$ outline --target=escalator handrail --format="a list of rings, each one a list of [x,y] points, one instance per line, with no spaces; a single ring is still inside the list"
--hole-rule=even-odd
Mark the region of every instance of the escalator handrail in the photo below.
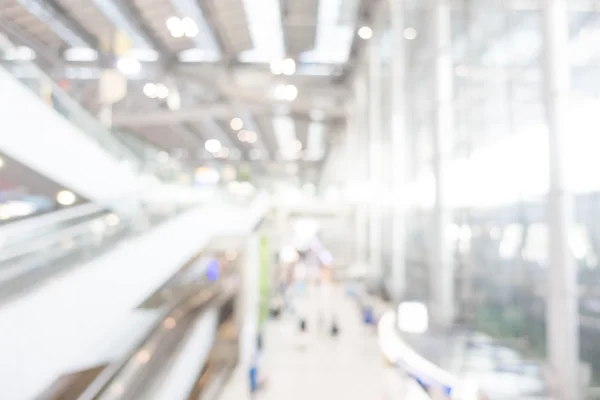
[[[23,256],[44,249],[53,244],[58,243],[66,238],[72,238],[81,234],[90,233],[93,233],[90,226],[91,222],[102,217],[100,214],[99,216],[87,221],[71,226],[59,231],[55,234],[41,237],[21,245],[16,245],[11,249],[10,247],[2,250],[0,253],[0,263],[3,263],[15,258]]]
[[[18,237],[20,235],[61,223],[74,219],[92,215],[106,210],[106,208],[94,203],[88,203],[48,213],[33,218],[29,218],[5,225],[0,230],[0,235],[10,238]]]
[[[212,293],[207,297],[206,295],[202,296],[203,291],[190,295],[185,296],[174,301],[171,306],[162,312],[156,323],[122,358],[105,369],[86,389],[76,400],[98,400],[110,387],[129,363],[160,330],[166,320],[171,317],[177,319],[194,309],[204,308],[216,301],[222,294],[216,287],[222,288],[222,282],[205,287],[204,291],[212,287]]]

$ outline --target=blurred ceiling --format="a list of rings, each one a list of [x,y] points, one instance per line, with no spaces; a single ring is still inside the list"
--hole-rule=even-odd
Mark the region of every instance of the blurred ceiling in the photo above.
[[[120,59],[122,70],[127,70],[128,95],[113,107],[113,123],[117,128],[136,134],[160,148],[187,158],[192,164],[204,162],[209,154],[204,149],[207,139],[218,139],[227,150],[226,158],[259,165],[264,170],[281,163],[298,162],[302,168],[319,168],[327,152],[328,138],[342,127],[348,90],[344,82],[354,57],[357,25],[364,16],[370,0],[0,0],[0,28],[14,44],[33,49],[37,63],[43,65],[88,109],[98,113],[97,90],[99,77],[106,58],[103,50],[112,43],[122,43],[128,49]],[[5,54],[3,65],[8,68],[24,68],[19,63],[19,54]],[[233,118],[242,118],[243,131],[230,125]]]
[[[249,163],[263,172],[318,177],[330,147],[344,127],[347,101],[352,93],[349,76],[358,63],[361,46],[356,33],[359,26],[371,23],[374,6],[383,0],[0,0],[0,29],[13,43],[32,49],[37,61],[91,112],[98,112],[97,89],[101,69],[107,65],[103,49],[116,38],[127,38],[121,66],[128,74],[128,95],[113,107],[113,123],[119,129],[132,133],[196,166],[215,156],[205,150],[206,141],[216,138],[227,151],[216,155],[229,161]],[[542,24],[539,0],[453,0],[453,39],[458,142],[476,146],[492,141],[499,131],[512,132],[543,118],[542,95]],[[600,15],[596,0],[569,0],[573,93],[584,96],[597,96],[600,85]],[[430,118],[431,51],[429,46],[431,1],[406,0],[409,52],[413,72],[411,106],[415,134],[428,129]],[[3,67],[25,71],[18,52],[4,54]],[[389,31],[380,38],[385,62],[390,60]],[[236,126],[235,118],[241,118],[244,127]]]

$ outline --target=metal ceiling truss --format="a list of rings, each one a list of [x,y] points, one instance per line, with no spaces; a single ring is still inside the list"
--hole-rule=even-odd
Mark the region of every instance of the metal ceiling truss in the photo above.
[[[201,7],[210,17],[212,24],[216,29],[219,40],[223,47],[223,52],[231,56],[253,48],[253,44],[249,29],[248,19],[247,18],[243,0],[198,0],[202,7]]]
[[[317,31],[317,21],[319,4],[319,0],[306,0],[302,1],[294,0],[280,0],[282,4],[284,42],[288,56],[295,58],[301,53],[311,50],[315,47]]]

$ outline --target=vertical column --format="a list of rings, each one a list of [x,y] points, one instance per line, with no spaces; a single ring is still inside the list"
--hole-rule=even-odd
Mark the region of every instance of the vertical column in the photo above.
[[[259,330],[258,321],[259,323],[260,293],[259,289],[260,279],[260,239],[257,234],[253,234],[248,237],[244,251],[244,259],[240,294],[237,300],[237,323],[240,330],[240,363],[245,366],[249,364],[256,351],[256,340]]]
[[[451,40],[451,25],[450,0],[436,0],[433,10],[433,20],[434,80],[434,102],[433,163],[435,179],[435,200],[433,216],[433,250],[430,275],[430,286],[432,319],[435,324],[441,327],[448,327],[453,323],[454,315],[454,286],[453,255],[449,228],[451,224],[452,217],[450,205],[448,201],[448,168],[452,158],[453,142],[453,74]]]
[[[552,376],[551,380],[556,386],[554,396],[561,400],[581,399],[579,376],[577,289],[577,271],[568,243],[568,231],[572,221],[572,197],[568,190],[567,181],[565,177],[564,142],[567,132],[566,128],[569,98],[568,26],[565,0],[545,0],[544,5],[545,76],[545,98],[548,130],[549,152],[549,183],[548,206],[549,241],[549,261],[547,297],[547,342]]]
[[[375,284],[379,285],[382,278],[382,227],[381,222],[382,190],[382,170],[381,166],[382,154],[382,143],[383,135],[381,122],[382,118],[382,78],[381,74],[382,68],[380,41],[380,33],[378,29],[374,29],[375,33],[369,44],[368,53],[368,117],[369,181],[370,188],[369,205],[369,258],[370,276]]]
[[[354,160],[353,169],[355,181],[356,199],[355,229],[356,263],[365,265],[367,261],[367,243],[368,237],[367,233],[368,219],[368,215],[363,194],[365,190],[364,185],[368,179],[367,171],[368,169],[368,156],[366,148],[367,140],[367,111],[368,107],[367,92],[367,83],[363,68],[357,68],[354,83],[354,103],[351,112],[353,116],[351,119],[353,126],[351,131],[353,136],[353,149],[352,151]]]
[[[406,286],[405,245],[405,207],[406,157],[406,119],[405,94],[407,90],[405,79],[406,52],[404,34],[404,0],[390,0],[392,61],[391,62],[391,119],[392,170],[393,210],[392,233],[392,267],[391,272],[393,293],[392,298],[399,301],[402,297]]]

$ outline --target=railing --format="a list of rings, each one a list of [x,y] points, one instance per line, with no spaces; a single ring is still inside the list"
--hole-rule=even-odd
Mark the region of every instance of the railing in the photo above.
[[[164,346],[168,337],[172,337],[178,329],[181,335],[183,330],[190,325],[191,320],[198,318],[197,313],[202,313],[213,308],[217,308],[234,295],[239,286],[239,280],[236,276],[225,277],[219,282],[207,287],[203,290],[199,290],[193,295],[175,300],[169,308],[162,314],[157,323],[138,344],[131,349],[126,355],[103,371],[93,383],[79,396],[78,400],[120,400],[126,398],[127,392],[140,385],[139,378],[152,359],[155,363],[160,351],[165,352]],[[176,346],[176,340],[171,344]]]
[[[0,301],[4,301],[79,262],[90,259],[95,256],[100,254],[127,237],[142,233],[173,216],[186,209],[186,206],[170,210],[143,213],[133,216],[120,216],[109,211],[100,211],[91,213],[86,217],[77,218],[71,225],[67,221],[55,226],[56,230],[47,230],[36,236],[31,232],[25,236],[21,237],[25,240],[12,242],[0,248]]]
[[[51,107],[58,113],[78,127],[80,131],[86,135],[104,149],[119,160],[129,162],[135,167],[139,167],[140,161],[131,150],[130,150],[109,131],[100,121],[90,114],[78,103],[74,100],[66,93],[49,77],[38,67],[32,62],[20,62],[6,71],[25,85],[43,101]]]
[[[268,206],[267,200],[261,195],[244,197],[236,196],[226,191],[216,189],[209,197],[204,198],[184,199],[159,202],[135,214],[127,215],[119,215],[96,205],[88,204],[7,225],[0,230],[0,238],[7,238],[3,243],[0,239],[0,301],[6,300],[48,277],[74,264],[98,255],[125,238],[140,234],[194,206],[232,206],[241,212],[245,212],[251,225],[256,224]],[[240,229],[248,228],[240,225]]]
[[[425,393],[435,399],[485,400],[477,386],[471,382],[464,381],[429,361],[419,354],[401,338],[396,329],[396,317],[395,312],[390,310],[384,313],[378,324],[378,338],[381,351],[390,364],[397,368],[420,385]]]

